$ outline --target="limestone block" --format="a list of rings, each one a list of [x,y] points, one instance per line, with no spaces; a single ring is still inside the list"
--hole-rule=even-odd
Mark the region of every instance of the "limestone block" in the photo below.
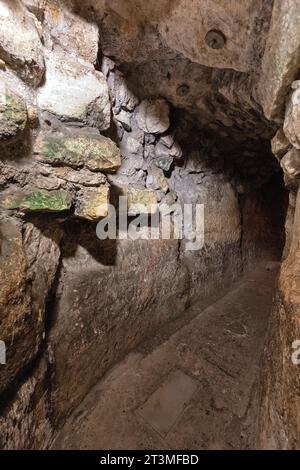
[[[43,47],[40,38],[37,26],[37,21],[33,15],[29,13],[20,0],[10,1],[0,0],[0,58],[4,60],[17,74],[23,80],[28,84],[34,86],[38,86],[44,76],[45,68],[43,53]]]
[[[300,0],[275,0],[274,3],[271,22],[264,54],[262,61],[262,69],[260,76],[258,87],[258,92],[260,103],[262,104],[265,115],[268,119],[282,119],[284,112],[284,107],[287,94],[289,90],[290,84],[296,77],[299,68],[300,52],[300,32],[299,28],[300,12]]]
[[[109,193],[109,187],[106,185],[102,185],[98,188],[85,188],[80,190],[77,194],[77,200],[75,210],[75,215],[82,218],[94,221],[98,221],[101,217],[105,217],[108,215]]]
[[[102,73],[95,70],[93,66],[84,60],[76,58],[60,50],[56,50],[47,54],[46,61],[47,70],[45,83],[38,93],[37,101],[40,108],[56,115],[64,121],[79,122],[96,127],[100,130],[108,129],[110,125],[110,105],[107,84]]]
[[[49,191],[41,189],[35,190],[24,189],[26,190],[14,191],[7,194],[2,194],[0,204],[2,208],[9,209],[18,209],[24,212],[61,212],[70,209],[72,200],[72,196],[66,191],[62,189]]]
[[[11,90],[5,86],[0,88],[0,143],[3,141],[7,141],[17,137],[23,132],[26,126],[27,120],[27,114],[26,105],[22,98],[20,97]]]
[[[157,208],[157,198],[155,192],[151,189],[141,189],[133,187],[130,187],[123,190],[123,194],[128,197],[128,215],[133,216],[140,214],[152,214],[156,212]]]
[[[75,168],[84,166],[93,171],[115,171],[121,164],[121,158],[119,149],[113,141],[100,135],[92,134],[69,134],[61,132],[41,132],[38,137],[34,146],[34,153],[39,161],[55,165],[67,165]]]
[[[44,12],[44,37],[47,46],[58,45],[64,50],[69,53],[73,53],[77,56],[92,64],[96,63],[97,59],[99,40],[99,33],[97,23],[90,22],[66,8],[62,5],[58,5],[48,2]]]

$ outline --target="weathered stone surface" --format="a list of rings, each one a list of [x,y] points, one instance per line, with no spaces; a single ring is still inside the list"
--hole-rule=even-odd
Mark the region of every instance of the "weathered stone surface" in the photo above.
[[[169,107],[168,103],[164,100],[145,100],[140,104],[136,110],[135,114],[138,125],[140,129],[147,133],[160,134],[168,130],[170,125],[169,116]]]
[[[180,160],[182,158],[183,154],[182,148],[181,147],[178,142],[174,142],[174,143],[170,150],[170,155],[176,159],[176,160]]]
[[[24,226],[24,233],[22,237],[22,227],[19,221],[11,217],[7,218],[3,217],[0,222],[1,242],[0,259],[0,312],[1,340],[5,342],[7,350],[7,363],[1,367],[0,386],[0,393],[10,386],[21,370],[29,364],[36,356],[44,335],[44,317],[45,303],[56,273],[60,255],[59,244],[62,235],[61,231],[47,223],[38,228],[31,223]],[[2,417],[0,421],[1,430],[10,424]],[[27,419],[20,410],[19,420]],[[5,445],[12,445],[13,435]],[[1,432],[1,436],[6,435]]]
[[[147,172],[148,174],[146,182],[147,187],[149,187],[155,190],[159,190],[161,189],[164,193],[168,193],[169,187],[168,182],[164,175],[163,171],[155,165],[153,165],[149,168]]]
[[[294,148],[293,148],[282,158],[280,164],[284,172],[291,178],[295,178],[299,177],[300,173],[300,151]]]
[[[131,131],[130,115],[125,110],[121,110],[118,114],[115,115],[115,120],[119,122],[127,132]]]
[[[92,64],[96,64],[98,50],[99,36],[98,27],[95,22],[89,22],[71,11],[68,7],[68,5],[58,4],[48,2],[45,6],[43,27],[44,31],[43,35],[47,48],[52,49],[54,45],[58,45],[68,53],[72,53],[75,55]]]
[[[300,194],[298,190],[295,212],[292,225],[292,237],[289,250],[285,259],[282,264],[274,306],[269,327],[269,332],[264,353],[264,362],[261,377],[262,386],[261,395],[261,411],[259,423],[259,448],[266,449],[299,449],[300,426],[299,417],[299,392],[300,386],[299,363],[299,349],[300,327],[299,317],[300,307],[300,291],[299,287],[300,271],[300,252],[299,248],[300,226]]]
[[[5,86],[4,86],[0,93],[0,145],[3,141],[6,142],[14,138],[19,136],[24,130],[26,126],[27,120],[27,114],[26,105],[24,101],[16,94]]]
[[[105,55],[116,58],[119,62],[145,62],[178,57],[178,53],[186,57],[192,62],[212,67],[229,68],[243,72],[247,72],[254,69],[257,64],[264,49],[265,34],[269,21],[269,11],[272,5],[257,0],[245,1],[237,3],[233,0],[222,2],[208,0],[192,3],[188,0],[161,0],[158,5],[157,0],[130,0],[126,3],[117,1],[110,2],[102,23],[101,38]],[[218,50],[210,48],[205,42],[206,34],[212,30],[220,30],[226,38],[226,46]],[[94,4],[95,9],[99,10],[98,2],[88,2]]]
[[[155,213],[158,207],[157,203],[157,199],[156,195],[154,191],[150,189],[140,189],[133,187],[128,188],[124,189],[123,193],[128,199],[128,215],[133,216],[140,214],[151,214]]]
[[[41,340],[42,322],[37,316],[31,316],[30,297],[30,292],[26,277],[26,259],[22,244],[21,228],[17,221],[11,218],[10,219],[2,218],[0,227],[1,231],[0,296],[1,301],[0,306],[1,340],[5,342],[7,350],[6,353],[6,366],[1,366],[0,389],[1,393],[12,382],[19,370],[31,360],[37,352]]]
[[[163,156],[159,158],[155,162],[158,167],[167,172],[169,171],[173,163],[173,157],[167,156]]]
[[[137,129],[135,129],[131,132],[125,132],[121,141],[119,145],[122,156],[132,161],[133,164],[139,160],[143,161],[144,153],[144,132]]]
[[[43,54],[43,49],[38,30],[35,18],[27,11],[19,0],[11,1],[6,1],[2,0],[0,3],[0,58],[4,60],[8,66],[12,68],[25,82],[33,86],[38,86],[43,78],[45,69]]]
[[[59,264],[60,258],[60,244],[63,234],[62,230],[51,222],[43,221],[36,219],[31,222],[27,222],[24,227],[23,240],[24,251],[26,255],[27,271],[27,278],[31,285],[31,305],[33,312],[36,312],[43,317],[45,310],[45,303],[54,281]]]
[[[81,168],[80,170],[74,170],[70,168],[66,167],[55,167],[50,170],[58,177],[77,186],[88,186],[95,187],[105,183],[106,181],[106,176],[98,172],[96,173],[86,169]]]
[[[82,59],[78,59],[57,49],[47,54],[46,61],[47,71],[45,84],[41,88],[38,94],[37,102],[42,109],[50,112],[56,115],[65,121],[78,121],[98,128],[103,131],[108,128],[110,124],[110,107],[107,84],[101,72],[95,71],[94,67]]]
[[[31,129],[37,129],[39,126],[39,119],[38,110],[34,107],[30,105],[28,105],[27,108],[28,119],[29,125]]]
[[[176,261],[178,242],[173,240],[139,241],[113,240],[101,241],[91,236],[90,231],[78,226],[75,237],[68,236],[67,252],[63,260],[63,269],[59,284],[64,287],[62,297],[58,298],[55,308],[55,322],[50,334],[49,343],[53,353],[55,375],[53,385],[53,400],[55,417],[62,417],[79,402],[109,367],[141,341],[143,337],[171,318],[175,318],[183,309],[188,296],[187,289],[187,272],[179,268]],[[79,379],[84,369],[84,381]],[[70,231],[75,234],[74,229],[70,226]]]
[[[286,137],[282,129],[281,127],[271,141],[272,151],[277,160],[280,161],[282,157],[286,154],[289,149],[291,145],[287,138]]]
[[[283,118],[285,101],[291,82],[295,79],[299,69],[300,53],[300,33],[299,29],[300,13],[300,0],[275,0],[274,3],[270,28],[267,41],[266,47],[262,61],[262,70],[259,81],[258,90],[259,98],[264,110],[265,116],[269,119],[277,119],[281,120]]]
[[[42,23],[44,19],[44,15],[45,9],[47,5],[47,0],[23,0],[23,2],[27,9],[36,16],[38,20]]]
[[[0,161],[0,184],[7,207],[16,208],[31,214],[19,215],[20,253],[14,249],[21,261],[14,270],[3,263],[11,278],[7,281],[6,272],[4,291],[10,292],[0,323],[6,327],[13,314],[17,311],[16,342],[18,366],[14,362],[4,379],[3,390],[12,382],[22,368],[33,360],[44,336],[50,368],[23,382],[15,396],[17,402],[6,404],[7,421],[0,418],[0,447],[27,447],[48,445],[50,433],[113,363],[138,344],[146,335],[183,311],[188,298],[204,298],[230,284],[247,265],[270,254],[266,241],[279,237],[280,229],[268,223],[269,211],[260,205],[261,177],[268,179],[274,170],[268,158],[277,165],[269,150],[269,140],[276,130],[263,117],[259,105],[253,96],[266,34],[271,3],[260,0],[219,2],[215,0],[190,1],[186,0],[77,1],[26,0],[26,6],[41,22],[36,26],[40,30],[47,59],[47,78],[38,92],[24,85],[11,69],[9,62],[3,63],[0,78],[9,77],[29,104],[26,136],[33,136],[35,160],[30,159],[30,145],[27,151],[12,143],[13,162]],[[186,245],[200,234],[202,230],[193,223],[191,236],[184,234],[183,241],[165,240],[136,241],[114,240],[98,241],[94,222],[107,214],[108,190],[106,178],[111,185],[111,196],[129,195],[129,215],[150,214],[167,205],[166,213],[174,215],[174,202],[205,205],[205,243],[201,249],[190,252]],[[100,52],[108,53],[117,63],[105,57],[102,71],[108,81],[111,105],[104,76],[91,65],[97,60],[98,40],[94,19],[100,26]],[[204,40],[217,28],[217,37],[224,37],[222,49],[211,48],[212,42]],[[279,138],[273,146],[277,155],[283,156],[285,143]],[[105,130],[111,140],[90,129],[81,130],[86,125]],[[63,254],[60,259],[59,243],[63,235],[55,223],[64,229]],[[252,184],[254,204],[250,204],[248,190]],[[280,184],[272,188],[274,200]],[[295,174],[294,165],[287,165],[287,170]],[[109,128],[111,111],[114,123]],[[26,352],[21,335],[30,351]],[[105,176],[100,171],[116,173]],[[45,318],[46,297],[47,302],[47,322]],[[16,161],[17,153],[24,158]],[[62,121],[70,125],[62,128]],[[54,212],[54,217],[43,212]]]
[[[300,149],[300,87],[296,86],[298,87],[292,92],[290,97],[287,103],[285,118],[283,128],[285,135],[292,145],[298,149]]]
[[[109,193],[109,187],[105,185],[102,185],[98,188],[86,188],[81,190],[77,192],[75,211],[75,215],[82,218],[94,221],[98,221],[101,217],[105,217],[108,215]]]
[[[139,64],[132,64],[128,69],[126,78],[129,88],[135,91],[136,95],[145,99],[158,96],[163,97],[171,104],[173,108],[189,110],[197,120],[199,127],[209,127],[216,132],[225,132],[231,135],[233,139],[239,138],[240,142],[246,139],[245,132],[251,139],[256,133],[267,138],[271,138],[277,130],[263,117],[261,108],[253,97],[255,84],[255,80],[251,74],[240,73],[233,70],[219,70],[191,62],[184,58],[176,58],[176,60],[153,60]],[[183,97],[178,96],[176,92],[179,83],[188,83],[190,91]]]
[[[114,111],[117,113],[120,112],[121,108],[132,112],[138,104],[139,100],[129,88],[124,77],[120,72],[116,70],[113,74],[108,72],[108,82],[109,90]],[[114,63],[107,58],[104,58],[102,67],[103,73],[109,66],[108,61],[110,61],[110,67],[114,68]]]
[[[2,195],[1,206],[6,209],[17,209],[24,212],[61,212],[70,209],[72,200],[72,196],[65,190],[55,190],[49,191],[41,189],[37,190],[32,189],[23,191],[15,192],[6,195]]]
[[[55,165],[68,165],[72,167],[78,167],[85,166],[93,171],[115,171],[121,164],[120,152],[115,143],[108,138],[94,134],[76,134],[56,132],[57,133],[47,132],[41,132],[36,141],[34,148],[34,152],[37,156],[38,160],[47,163]]]
[[[49,416],[49,410],[50,404],[48,400],[49,392],[47,389],[47,375],[48,371],[46,362],[43,359],[31,376],[22,383],[15,396],[13,401],[6,403],[5,411],[0,417],[0,448],[3,450],[25,450],[47,449],[50,445],[54,430],[52,428]]]

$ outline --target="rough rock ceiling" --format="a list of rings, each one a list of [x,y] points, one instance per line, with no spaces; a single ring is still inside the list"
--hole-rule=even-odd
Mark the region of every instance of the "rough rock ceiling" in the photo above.
[[[239,142],[246,138],[256,139],[272,137],[275,128],[265,120],[256,98],[257,83],[274,1],[252,0],[243,0],[238,2],[230,0],[154,0],[98,1],[88,0],[84,2],[76,1],[73,5],[74,11],[100,23],[100,37],[102,53],[116,62],[124,73],[129,86],[140,98],[155,97],[166,97],[174,107],[186,110],[193,115],[200,127],[208,127],[224,137],[231,136]]]

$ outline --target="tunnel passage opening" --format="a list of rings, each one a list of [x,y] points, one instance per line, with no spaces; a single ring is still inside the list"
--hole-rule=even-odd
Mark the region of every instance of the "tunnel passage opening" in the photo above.
[[[288,191],[285,186],[283,172],[271,149],[271,137],[276,132],[270,127],[265,133],[261,131],[262,121],[257,118],[257,127],[224,126],[223,122],[214,122],[207,126],[199,124],[199,117],[176,108],[173,112],[173,118],[176,123],[177,135],[178,140],[185,153],[185,159],[182,165],[182,172],[187,172],[189,181],[187,188],[194,188],[196,192],[201,185],[208,186],[207,207],[207,220],[209,226],[211,217],[215,219],[227,217],[228,225],[232,224],[232,233],[234,233],[236,220],[232,217],[232,209],[227,210],[230,199],[228,195],[222,200],[225,192],[226,182],[230,184],[236,198],[240,215],[240,251],[242,270],[246,271],[253,268],[258,263],[269,260],[280,261],[285,244],[285,222],[288,205]],[[231,231],[230,227],[226,227],[226,222],[222,221],[223,229]],[[210,204],[210,198],[217,200],[218,204]],[[218,222],[213,227],[218,230]],[[208,232],[208,244],[209,238],[210,226]]]

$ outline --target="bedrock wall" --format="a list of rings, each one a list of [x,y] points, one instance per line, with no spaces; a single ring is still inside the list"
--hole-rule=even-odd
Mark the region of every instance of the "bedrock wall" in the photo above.
[[[0,2],[0,147],[1,265],[0,288],[0,338],[7,346],[7,365],[0,365],[0,444],[2,448],[48,448],[56,430],[93,385],[112,365],[163,324],[179,316],[197,298],[204,299],[229,286],[245,270],[266,259],[278,259],[284,237],[273,211],[267,211],[270,179],[276,181],[281,170],[270,150],[269,141],[279,126],[264,117],[259,100],[261,60],[267,41],[273,4],[260,1],[228,2],[223,8],[219,2],[195,2],[195,12],[179,24],[178,19],[186,10],[186,2],[144,2],[66,2],[30,0]],[[143,203],[150,215],[152,205],[171,208],[174,203],[205,204],[205,246],[199,251],[187,251],[186,240],[99,240],[96,235],[97,222],[106,215],[108,202],[116,204],[119,195],[128,195],[132,205]],[[223,30],[228,42],[222,51],[212,49],[204,40],[210,29]],[[297,247],[289,229],[288,236],[294,251]],[[195,15],[202,15],[203,22],[191,21]],[[292,210],[290,206],[288,222],[292,228]],[[132,8],[140,13],[135,17],[131,14]],[[180,30],[186,21],[185,34]]]

